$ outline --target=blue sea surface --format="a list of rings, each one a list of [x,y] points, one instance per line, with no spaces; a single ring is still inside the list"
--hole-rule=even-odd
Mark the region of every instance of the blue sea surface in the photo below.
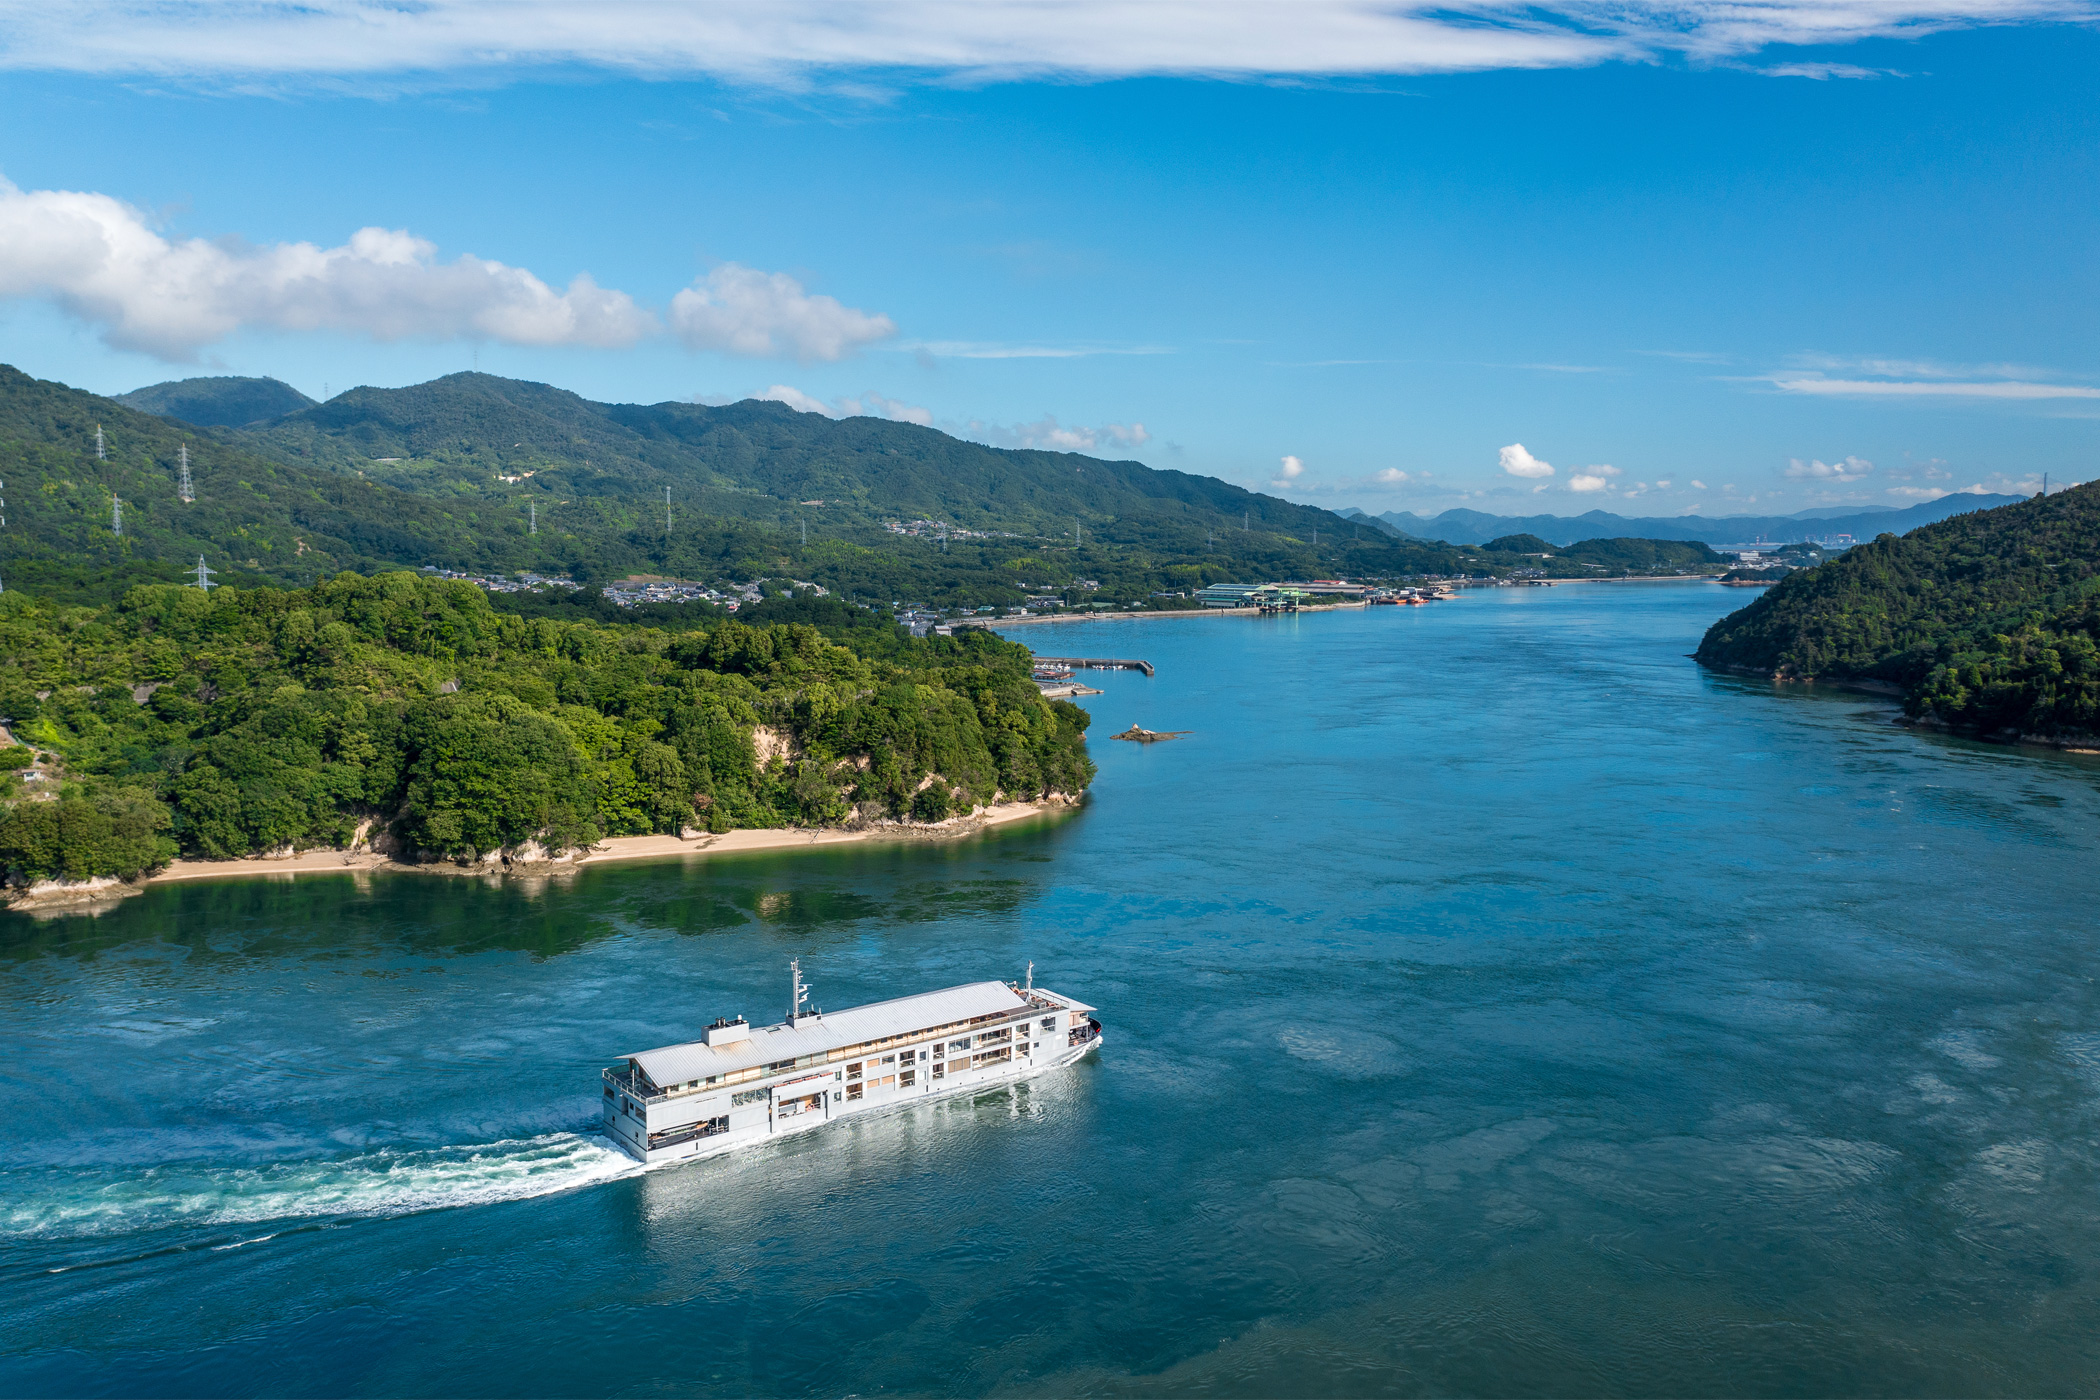
[[[1088,673],[1098,782],[1082,810],[967,839],[603,866],[551,881],[336,875],[156,886],[99,917],[0,918],[0,1395],[2086,1395],[2100,1388],[2100,860],[2100,761],[1906,731],[1884,699],[1706,674],[1684,655],[1742,593],[1692,583],[1482,591],[1432,607],[1015,629],[1041,651],[1147,658],[1158,674]],[[794,956],[830,1007],[1022,972],[1101,1007],[1106,1043],[1079,1067],[696,1164],[642,1173],[595,1135],[600,1066],[736,1012],[776,1019]],[[1107,741],[1132,722],[1191,736],[1150,746]]]

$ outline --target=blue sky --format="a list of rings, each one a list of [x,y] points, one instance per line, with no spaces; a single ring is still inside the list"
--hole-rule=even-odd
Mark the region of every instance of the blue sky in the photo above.
[[[0,18],[0,359],[105,393],[195,373],[274,374],[310,392],[410,383],[471,366],[622,401],[780,396],[799,406],[904,417],[998,444],[1065,446],[1213,475],[1317,503],[1381,509],[1755,513],[2088,479],[2100,415],[2097,28],[2076,6],[2010,3],[1917,7],[1928,24],[1893,34],[1882,16],[1832,27],[1842,2],[1802,8],[1796,27],[1748,31],[1724,0],[1653,32],[1602,29],[1594,15],[1387,31],[1405,6],[1340,0],[1326,10],[1248,4],[1240,34],[1187,36],[1220,6],[1188,8],[1172,38],[1127,30],[1146,7],[1054,6],[1055,27],[951,36],[954,12],[898,3],[874,40],[819,2],[787,7],[805,26],[678,52],[622,6],[577,8],[560,36],[501,57],[505,12],[463,3],[417,13],[448,28],[302,41],[302,14],[369,20],[355,3],[284,10],[281,34],[224,29],[214,9],[93,7],[66,33]]]

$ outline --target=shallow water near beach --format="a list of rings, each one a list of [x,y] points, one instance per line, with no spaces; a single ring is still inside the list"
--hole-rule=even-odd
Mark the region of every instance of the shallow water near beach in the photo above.
[[[159,886],[103,915],[0,921],[0,1395],[2060,1394],[2100,1389],[2100,761],[1909,733],[1877,698],[1710,676],[1684,657],[1741,593],[1697,584],[1496,590],[1425,608],[1015,629],[1047,652],[1144,657],[1158,674],[1090,673],[1098,783],[1082,811],[962,840],[598,867],[543,883],[339,875]],[[1095,1058],[1025,1084],[849,1123],[714,1162],[641,1173],[594,1134],[599,1066],[736,1012],[777,1019],[793,955],[832,1008],[1035,967],[1038,981],[1099,1005],[1108,1036]],[[1107,741],[1133,722],[1192,735],[1152,746]]]

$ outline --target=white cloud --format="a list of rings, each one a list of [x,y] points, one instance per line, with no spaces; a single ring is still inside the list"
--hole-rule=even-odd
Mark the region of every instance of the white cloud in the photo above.
[[[905,341],[897,348],[938,357],[972,359],[1081,358],[1103,355],[1157,355],[1174,353],[1173,347],[1151,346],[1112,347],[1095,345],[1073,346],[1052,346],[960,341]]]
[[[1279,475],[1286,480],[1293,480],[1302,475],[1304,468],[1301,459],[1294,455],[1285,455],[1281,460]]]
[[[1522,478],[1534,479],[1552,476],[1555,470],[1550,464],[1536,458],[1521,444],[1512,444],[1499,449],[1499,461],[1502,470],[1510,475]]]
[[[1691,488],[1696,490],[1703,491],[1708,489],[1705,483],[1701,480],[1693,479],[1690,483]]]
[[[625,292],[601,287],[582,273],[559,293],[531,272],[467,253],[442,263],[433,244],[404,230],[361,228],[342,246],[324,248],[307,242],[252,245],[233,238],[169,240],[139,210],[103,194],[55,190],[23,191],[0,177],[0,299],[43,299],[99,329],[108,344],[174,361],[193,360],[201,349],[242,330],[346,333],[382,341],[471,339],[525,346],[625,347],[664,330],[657,317]],[[671,326],[690,346],[748,356],[832,360],[896,332],[891,319],[845,307],[831,297],[810,295],[791,277],[727,263],[672,299]]]
[[[1390,484],[1399,484],[1408,482],[1411,478],[1408,472],[1394,468],[1386,468],[1376,474],[1375,480],[1381,483]]]
[[[1107,448],[1138,448],[1151,440],[1152,435],[1141,422],[1084,427],[1063,425],[1051,414],[1034,423],[1006,426],[975,420],[949,427],[955,435],[997,446],[1060,451],[1091,452]]]
[[[1671,479],[1659,479],[1655,484],[1655,488],[1661,490],[1671,489],[1673,483]]]
[[[243,328],[357,333],[381,340],[478,338],[516,345],[625,346],[658,330],[657,322],[625,293],[600,287],[584,274],[559,293],[528,271],[470,255],[439,263],[434,245],[400,230],[362,228],[344,245],[326,249],[306,242],[254,246],[230,240],[172,242],[155,231],[141,212],[106,195],[68,191],[23,191],[0,178],[0,298],[44,298],[94,326],[111,346],[179,361]]]
[[[1568,487],[1569,491],[1586,493],[1606,490],[1610,488],[1612,478],[1621,474],[1620,470],[1610,465],[1594,465],[1584,469],[1569,478]]]
[[[1790,478],[1849,483],[1861,480],[1874,470],[1873,462],[1856,456],[1847,456],[1838,463],[1829,464],[1817,459],[1804,462],[1800,459],[1791,459],[1783,474]]]
[[[2082,385],[2052,384],[2018,380],[1961,381],[1949,380],[1882,380],[1830,379],[1813,376],[1787,377],[1771,377],[1770,382],[1783,393],[1845,397],[1947,397],[2007,400],[2100,399],[2100,388]]]
[[[809,294],[797,280],[782,273],[769,273],[727,262],[673,297],[670,309],[671,328],[690,347],[757,357],[790,357],[802,362],[835,361],[863,347],[893,336],[897,327],[889,317],[846,307],[830,296]]]
[[[1616,0],[1468,0],[1247,0],[1225,7],[1203,0],[1065,0],[1057,5],[1013,0],[870,0],[850,5],[808,0],[727,0],[679,6],[616,0],[518,5],[489,0],[254,0],[238,5],[170,5],[157,0],[77,0],[65,6],[13,6],[0,33],[0,63],[12,69],[277,80],[355,75],[417,75],[425,83],[575,64],[659,77],[702,74],[750,82],[803,85],[813,76],[857,69],[980,79],[1157,74],[1232,76],[1422,73],[1565,67],[1681,54],[1712,61],[1776,45],[1822,45],[1985,24],[2089,20],[2084,0],[1693,0],[1631,6]]]
[[[827,403],[792,386],[777,383],[754,397],[783,403],[800,411],[817,413],[834,418],[868,416],[928,426],[933,423],[933,414],[929,409],[869,391],[857,396],[842,396]]]

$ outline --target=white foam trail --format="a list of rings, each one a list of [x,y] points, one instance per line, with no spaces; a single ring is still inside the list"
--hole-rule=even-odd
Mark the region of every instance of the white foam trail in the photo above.
[[[230,1225],[303,1218],[387,1216],[542,1196],[628,1175],[643,1168],[599,1137],[559,1133],[469,1147],[381,1150],[347,1158],[237,1167],[179,1164],[152,1167],[114,1180],[108,1171],[82,1173],[41,1170],[0,1181],[0,1233],[17,1236],[104,1235],[169,1225]]]

